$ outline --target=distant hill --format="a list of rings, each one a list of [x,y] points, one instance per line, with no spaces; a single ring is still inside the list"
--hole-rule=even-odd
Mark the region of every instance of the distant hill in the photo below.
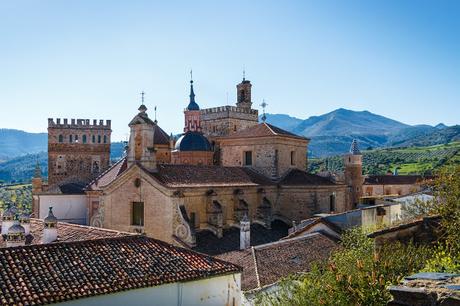
[[[438,169],[445,166],[449,166],[460,165],[460,142],[453,142],[453,143],[431,146],[403,148],[388,148],[362,151],[363,155],[363,171],[365,174],[382,175],[390,171],[394,172],[396,168],[399,174],[410,174],[431,175]],[[309,171],[315,173],[319,171],[326,170],[334,172],[339,171],[343,171],[343,159],[342,155],[320,158],[312,158],[309,162]]]
[[[10,159],[6,161],[0,162],[0,181],[7,183],[29,183],[32,177],[33,177],[36,164],[38,162],[41,168],[42,176],[46,179],[48,175],[48,161],[47,152],[38,152],[40,153],[22,155],[15,158]],[[122,156],[124,148],[124,142],[116,142],[111,144],[111,160],[117,160]]]
[[[16,157],[20,155],[36,153],[47,150],[47,133],[30,133],[18,130],[10,129],[0,129],[0,160],[4,160]]]
[[[320,116],[313,116],[304,120],[280,114],[267,114],[267,122],[285,129],[291,132],[310,138],[311,140],[309,147],[309,156],[319,157],[336,155],[346,153],[349,149],[350,144],[353,139],[358,140],[362,149],[389,147],[425,146],[431,145],[445,144],[459,139],[460,133],[457,127],[448,127],[441,123],[435,126],[423,125],[418,125],[412,126],[366,111],[354,111],[341,108]]]

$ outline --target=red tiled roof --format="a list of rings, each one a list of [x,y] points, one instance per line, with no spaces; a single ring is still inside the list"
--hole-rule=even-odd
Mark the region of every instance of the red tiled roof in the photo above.
[[[419,175],[375,175],[373,176],[369,176],[365,178],[364,184],[367,185],[377,185],[381,184],[390,185],[395,185],[414,184],[422,182],[425,179],[431,179],[431,177],[429,177],[425,178]]]
[[[5,305],[37,305],[61,302],[98,295],[109,294],[126,290],[156,286],[168,283],[181,282],[221,275],[240,272],[241,268],[233,264],[202,254],[186,249],[177,247],[158,240],[141,236],[124,237],[75,242],[6,248],[0,249],[0,304]]]
[[[91,182],[88,185],[86,189],[89,190],[97,190],[102,187],[106,186],[112,182],[122,173],[127,169],[127,159],[128,158],[124,157],[118,161]]]
[[[58,222],[57,232],[58,230],[58,240],[55,242],[66,242],[90,240],[106,238],[109,238],[134,235],[130,233],[107,229],[73,224],[62,222]],[[32,218],[30,220],[30,234],[26,238],[26,244],[29,245],[42,244],[43,228],[44,227],[43,220]],[[5,247],[7,243],[2,239],[0,239],[0,248]]]
[[[263,245],[257,246],[247,250],[231,252],[219,255],[217,258],[234,263],[243,267],[242,282],[242,289],[246,291],[273,284],[293,273],[305,272],[309,271],[312,263],[319,261],[327,260],[333,250],[337,248],[338,244],[331,239],[320,233],[316,232],[307,235],[279,241]]]
[[[308,173],[304,171],[297,169],[290,169],[278,182],[278,184],[283,185],[337,185],[333,181],[328,178]]]
[[[155,123],[154,132],[154,144],[162,144],[169,145],[170,143],[170,138],[168,134],[156,124]]]
[[[216,166],[194,165],[172,165],[165,164],[161,165],[158,165],[158,171],[150,174],[154,177],[161,183],[169,187],[199,187],[206,186],[210,187],[227,186],[241,186],[274,185],[273,181],[249,168],[245,167],[228,167]]]
[[[304,140],[308,140],[308,138],[303,137],[287,131],[272,125],[264,122],[258,124],[240,131],[224,138],[248,138],[255,137],[278,136],[283,136],[300,139]]]

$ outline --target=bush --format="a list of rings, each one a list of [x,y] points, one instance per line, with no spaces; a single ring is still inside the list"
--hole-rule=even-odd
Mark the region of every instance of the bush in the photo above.
[[[399,283],[404,276],[419,271],[430,257],[432,250],[425,246],[404,245],[396,243],[382,247],[379,252],[375,252],[373,240],[367,237],[365,232],[360,229],[355,229],[343,234],[342,248],[334,253],[327,263],[314,265],[310,272],[289,278],[281,282],[279,290],[273,295],[261,294],[258,298],[257,302],[263,305],[386,305],[391,297],[387,289],[389,285]]]

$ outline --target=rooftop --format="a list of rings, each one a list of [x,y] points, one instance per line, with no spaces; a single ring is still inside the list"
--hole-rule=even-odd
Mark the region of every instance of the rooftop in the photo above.
[[[332,251],[338,247],[338,244],[331,239],[320,233],[316,232],[307,235],[279,241],[253,247],[249,249],[221,254],[217,258],[234,263],[243,267],[242,280],[242,289],[245,291],[256,289],[276,283],[281,279],[294,273],[305,272],[309,271],[312,263],[327,260]]]
[[[308,140],[308,138],[303,137],[287,131],[272,125],[264,122],[258,124],[240,131],[233,134],[229,136],[225,137],[230,139],[235,138],[250,138],[257,137],[278,136],[282,136],[299,139],[304,140]]]
[[[395,185],[414,184],[419,183],[426,179],[431,179],[431,177],[424,177],[420,175],[373,175],[365,178],[364,184],[367,185],[385,184],[388,185]]]
[[[337,185],[330,178],[324,177],[317,175],[311,174],[305,171],[293,168],[288,171],[278,182],[278,184],[283,185]]]
[[[67,242],[82,241],[117,237],[130,236],[133,234],[118,231],[93,227],[73,224],[62,222],[58,222],[57,232],[58,230],[58,240],[55,242]],[[44,224],[43,220],[32,218],[30,220],[30,235],[26,236],[26,245],[33,245],[42,244],[42,240]],[[6,242],[0,238],[0,248],[6,248]]]
[[[0,305],[37,305],[61,302],[98,295],[107,294],[133,289],[155,286],[170,283],[187,281],[232,273],[240,272],[241,268],[233,264],[182,248],[176,247],[158,240],[137,235],[133,236],[120,237],[83,241],[5,248],[0,249]]]

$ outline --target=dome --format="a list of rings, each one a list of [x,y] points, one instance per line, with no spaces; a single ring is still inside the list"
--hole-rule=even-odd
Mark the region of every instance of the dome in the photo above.
[[[25,234],[25,230],[23,226],[21,226],[18,222],[14,222],[16,223],[8,229],[8,235],[23,234]]]
[[[188,105],[186,109],[189,111],[193,111],[200,110],[199,106],[195,101],[191,101]]]
[[[175,150],[180,151],[211,151],[211,146],[209,142],[206,137],[202,134],[198,132],[194,132],[190,131],[180,137],[176,143]]]

